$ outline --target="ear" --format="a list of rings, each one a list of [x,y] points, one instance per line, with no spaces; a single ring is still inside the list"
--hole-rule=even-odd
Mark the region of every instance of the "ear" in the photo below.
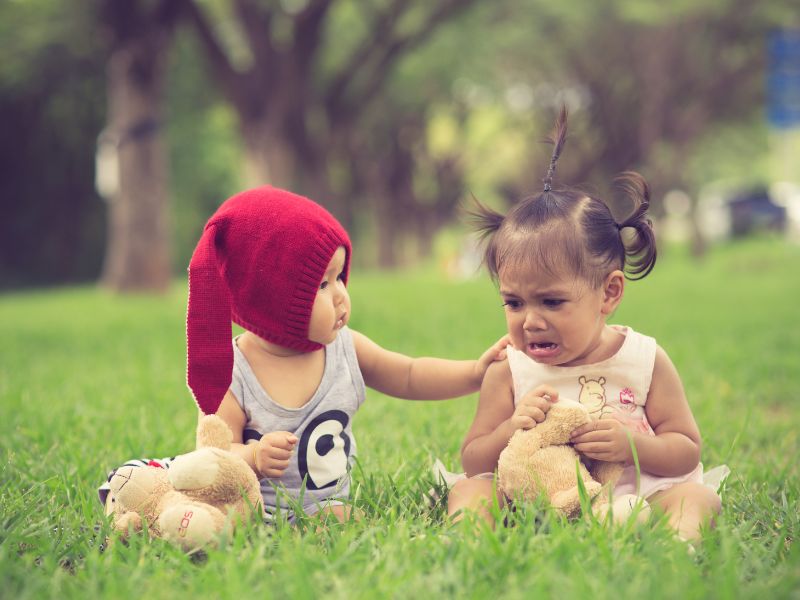
[[[613,270],[606,278],[603,284],[603,301],[601,309],[603,314],[608,315],[614,312],[621,301],[624,291],[625,278],[622,270]]]

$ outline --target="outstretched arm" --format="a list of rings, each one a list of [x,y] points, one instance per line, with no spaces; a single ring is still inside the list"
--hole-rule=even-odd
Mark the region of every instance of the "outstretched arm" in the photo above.
[[[359,332],[351,330],[360,369],[365,381],[366,385],[388,395],[411,400],[441,400],[466,395],[478,390],[488,367],[496,360],[502,360],[505,356],[505,348],[508,343],[506,335],[494,344],[477,360],[452,360],[428,357],[412,358],[402,354],[386,350]]]
[[[648,421],[656,436],[630,431],[614,418],[600,420],[583,426],[575,431],[572,438],[576,449],[591,458],[607,461],[620,461],[632,465],[633,457],[627,436],[633,439],[641,469],[658,476],[678,476],[689,472],[697,466],[700,456],[701,440],[699,431],[687,401],[681,381],[676,369],[664,350],[658,347],[651,384],[645,408]]]

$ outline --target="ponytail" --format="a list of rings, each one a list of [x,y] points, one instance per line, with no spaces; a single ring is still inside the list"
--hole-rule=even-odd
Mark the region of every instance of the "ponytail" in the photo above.
[[[631,215],[619,224],[604,201],[569,186],[552,187],[555,171],[567,137],[567,109],[562,106],[552,132],[547,140],[554,146],[543,182],[543,192],[519,201],[506,216],[486,206],[473,197],[473,207],[466,212],[474,228],[485,243],[484,262],[493,280],[497,282],[501,268],[520,266],[530,268],[532,264],[538,269],[554,274],[569,272],[584,278],[594,287],[600,286],[609,272],[620,269],[628,280],[642,279],[650,273],[655,265],[657,252],[653,227],[647,213],[650,203],[650,190],[644,178],[636,172],[624,172],[616,180],[617,185],[633,205]],[[629,227],[635,231],[634,236],[622,235]]]
[[[547,173],[542,181],[544,185],[543,192],[548,194],[552,189],[552,183],[556,168],[556,164],[559,158],[565,143],[567,134],[567,118],[568,114],[566,106],[562,105],[553,130],[546,140],[554,146]]]
[[[657,256],[657,250],[652,221],[646,214],[650,204],[650,189],[643,177],[637,173],[632,171],[622,172],[616,179],[615,183],[622,193],[633,205],[633,209],[629,217],[617,224],[624,249],[624,271],[627,278],[631,280],[641,279],[648,275],[654,268]],[[635,231],[635,235],[627,240],[621,235],[624,228],[631,228]]]

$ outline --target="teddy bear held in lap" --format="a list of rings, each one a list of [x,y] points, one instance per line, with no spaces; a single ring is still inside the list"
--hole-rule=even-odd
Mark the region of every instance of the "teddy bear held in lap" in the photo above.
[[[575,517],[580,513],[581,505],[577,476],[580,476],[589,498],[596,499],[593,510],[602,518],[611,510],[614,521],[620,521],[628,518],[636,506],[641,503],[638,516],[643,519],[649,510],[646,501],[630,494],[613,498],[613,504],[609,504],[608,496],[600,493],[605,489],[613,489],[623,470],[623,464],[600,461],[588,461],[589,468],[582,462],[578,453],[569,443],[571,432],[578,427],[592,421],[587,408],[580,403],[562,398],[550,408],[545,420],[532,429],[516,431],[498,459],[498,476],[500,488],[508,498],[532,501],[543,494],[554,508],[568,517]]]

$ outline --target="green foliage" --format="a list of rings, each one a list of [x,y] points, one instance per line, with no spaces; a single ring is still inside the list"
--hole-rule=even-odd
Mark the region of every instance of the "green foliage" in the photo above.
[[[167,101],[171,165],[171,205],[174,251],[173,264],[177,273],[185,271],[195,245],[206,221],[224,200],[243,188],[241,143],[236,133],[238,125],[233,111],[221,102],[218,90],[209,85],[196,41],[187,31],[180,31],[176,37],[170,68],[170,82]]]
[[[429,472],[435,456],[456,470],[459,444],[473,416],[475,397],[431,404],[389,399],[371,391],[355,422],[360,458],[355,474],[354,501],[364,514],[362,521],[316,533],[312,523],[240,531],[227,545],[195,560],[158,541],[136,537],[127,545],[102,546],[108,530],[94,492],[109,468],[133,456],[162,456],[191,449],[196,413],[184,384],[185,282],[180,281],[168,296],[116,298],[92,288],[0,295],[0,400],[5,412],[0,424],[0,571],[3,575],[3,598],[176,598],[298,597],[303,598],[447,597],[738,598],[791,598],[800,586],[800,551],[797,544],[800,489],[797,463],[799,404],[797,304],[799,248],[774,240],[752,240],[743,244],[715,248],[702,263],[691,262],[681,248],[668,248],[651,277],[628,285],[625,301],[613,319],[655,336],[679,368],[704,439],[703,461],[709,467],[726,462],[733,472],[725,487],[722,517],[692,556],[660,520],[609,529],[590,519],[567,523],[540,505],[523,508],[507,517],[511,527],[470,529],[470,522],[451,529],[443,524],[444,504],[425,495],[436,484]],[[431,269],[395,275],[356,272],[352,278],[353,326],[386,347],[409,353],[473,358],[504,331],[497,293],[487,280],[451,281]]]
[[[564,1],[516,0],[512,2],[476,2],[387,69],[386,88],[371,105],[356,111],[354,143],[366,147],[366,159],[354,161],[343,153],[326,158],[333,190],[376,186],[352,167],[367,164],[373,180],[387,181],[390,142],[399,139],[410,146],[415,171],[412,180],[423,210],[438,202],[436,169],[446,162],[456,176],[446,184],[494,204],[537,190],[549,149],[540,142],[552,122],[555,105],[565,100],[578,103],[571,122],[571,140],[558,168],[564,181],[603,187],[619,169],[638,168],[654,182],[654,207],[665,190],[681,185],[691,193],[716,180],[744,186],[794,174],[796,164],[769,165],[777,154],[763,116],[765,35],[774,27],[799,25],[794,1],[715,0],[666,2],[633,0]],[[14,217],[0,223],[0,288],[95,278],[103,260],[107,211],[93,187],[95,139],[104,126],[108,40],[96,14],[102,2],[63,3],[52,0],[8,0],[0,4],[0,32],[5,49],[0,67],[0,109],[5,121],[0,156],[6,175],[0,185],[0,207]],[[171,54],[166,115],[170,157],[175,269],[183,271],[203,222],[220,202],[243,185],[243,154],[237,117],[208,76],[205,57],[188,22],[180,22]],[[315,100],[367,34],[376,12],[391,3],[339,0],[331,4],[310,89]],[[230,0],[198,0],[238,70],[246,72],[254,60]],[[363,189],[353,194],[353,238],[374,241],[375,198],[387,196],[382,189]],[[279,50],[287,47],[292,17],[307,4],[302,0],[276,3],[272,21]],[[418,0],[400,18],[400,31],[412,29],[432,6]],[[324,137],[330,129],[318,109],[308,109],[304,115],[311,131]],[[652,109],[657,119],[642,114],[645,92],[655,90]],[[666,125],[652,142],[643,141],[655,121]],[[665,72],[652,74],[649,65],[658,55],[670,58],[658,67]],[[730,73],[710,92],[705,87],[722,73]],[[353,73],[359,84],[369,71],[362,66]]]
[[[74,10],[71,6],[45,0],[0,2],[0,36],[3,40],[3,59],[0,63],[0,112],[3,116],[3,133],[0,143],[0,160],[4,173],[0,186],[0,209],[7,217],[0,221],[0,289],[15,286],[90,279],[96,274],[102,261],[105,207],[94,192],[94,155],[95,139],[102,127],[105,109],[104,99],[103,60],[97,31],[93,29],[90,9]]]

